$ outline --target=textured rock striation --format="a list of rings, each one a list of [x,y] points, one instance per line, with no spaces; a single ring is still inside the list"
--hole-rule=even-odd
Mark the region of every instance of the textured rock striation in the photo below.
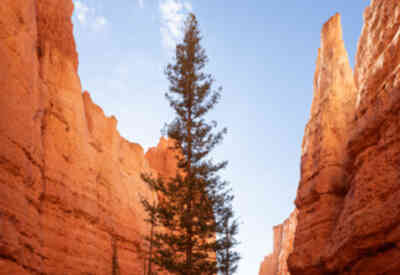
[[[274,242],[273,253],[265,257],[260,267],[259,275],[290,275],[287,265],[287,259],[293,248],[294,238],[297,222],[297,216],[298,212],[296,208],[291,214],[289,218],[285,220],[283,224],[278,225],[273,228],[274,232]]]
[[[303,143],[303,151],[301,165],[301,176],[295,205],[299,211],[293,251],[288,260],[289,269],[292,275],[335,274],[400,274],[400,166],[400,21],[400,2],[396,0],[372,0],[364,15],[365,22],[359,42],[353,81],[353,77],[341,36],[340,18],[337,14],[325,24],[322,31],[322,40],[317,62],[314,84],[314,96],[310,119],[306,127]]]
[[[3,0],[0,10],[0,206],[0,274],[143,274],[144,262],[142,253],[143,237],[148,231],[148,225],[144,223],[145,213],[140,203],[141,196],[149,198],[155,197],[140,177],[140,173],[171,173],[171,164],[163,163],[174,158],[164,145],[169,142],[161,139],[160,146],[149,151],[157,151],[157,158],[146,158],[142,147],[121,137],[116,129],[117,122],[114,117],[106,117],[100,107],[93,103],[88,92],[83,93],[77,72],[78,60],[73,37],[71,19],[73,5],[71,0]],[[158,167],[166,167],[169,169],[157,171]]]

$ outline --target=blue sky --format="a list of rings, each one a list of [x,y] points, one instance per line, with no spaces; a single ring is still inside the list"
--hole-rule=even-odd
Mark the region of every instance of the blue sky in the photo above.
[[[202,42],[210,61],[206,68],[223,88],[221,103],[208,116],[229,129],[223,144],[214,153],[215,160],[229,160],[229,166],[222,174],[232,185],[236,196],[235,209],[242,222],[239,239],[242,243],[239,248],[243,258],[238,275],[258,274],[260,262],[272,249],[272,227],[286,219],[293,209],[299,175],[301,144],[305,125],[308,119],[313,93],[313,77],[322,24],[337,12],[341,13],[344,37],[352,66],[362,23],[362,14],[369,1],[365,0],[305,1],[282,0],[278,1],[234,0],[227,1],[197,0],[122,0],[116,1],[94,0],[74,0],[76,9],[73,18],[75,36],[80,60],[79,71],[83,89],[88,90],[96,103],[101,106],[107,115],[115,115],[118,120],[118,128],[122,136],[147,148],[157,144],[163,124],[171,120],[173,113],[164,97],[168,84],[163,72],[172,55],[172,50],[181,36],[181,25],[187,12],[192,10],[198,18],[203,38]]]

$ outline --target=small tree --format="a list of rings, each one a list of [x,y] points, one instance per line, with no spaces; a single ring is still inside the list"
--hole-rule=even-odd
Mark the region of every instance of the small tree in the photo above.
[[[178,166],[176,175],[170,179],[155,178],[150,175],[142,175],[143,180],[159,195],[159,200],[156,206],[143,199],[144,207],[153,221],[162,228],[153,232],[152,241],[153,254],[150,261],[161,269],[173,274],[185,275],[216,274],[225,264],[217,264],[221,250],[226,251],[227,246],[223,246],[224,231],[236,234],[238,228],[232,231],[232,226],[224,223],[226,213],[230,211],[230,207],[233,197],[227,187],[227,182],[221,180],[217,172],[227,166],[227,161],[215,163],[207,156],[222,140],[227,131],[225,128],[221,131],[214,134],[212,130],[217,126],[216,122],[206,123],[205,116],[219,101],[221,88],[216,91],[212,90],[213,80],[212,76],[203,72],[207,59],[204,49],[200,45],[201,38],[196,17],[190,13],[185,23],[185,32],[183,42],[176,46],[175,64],[168,64],[166,74],[170,84],[166,97],[176,114],[176,118],[167,127],[168,137],[176,142],[172,149],[176,154]]]
[[[223,211],[221,218],[222,228],[222,232],[219,241],[220,248],[217,253],[217,258],[219,266],[219,270],[221,271],[222,275],[231,275],[236,273],[238,267],[238,263],[241,258],[238,252],[234,251],[234,248],[239,244],[235,237],[238,232],[238,221],[234,217],[231,207],[226,207]]]
[[[146,206],[145,208],[149,216],[149,217],[144,220],[150,225],[150,234],[146,236],[143,236],[145,241],[145,245],[138,247],[137,251],[142,257],[144,261],[143,271],[143,275],[157,275],[158,273],[154,270],[153,263],[153,257],[154,237],[154,233],[157,227],[155,207],[157,203],[155,198],[150,202],[142,196],[140,194],[141,203]],[[147,207],[148,204],[150,207]],[[151,202],[152,206],[150,206]]]

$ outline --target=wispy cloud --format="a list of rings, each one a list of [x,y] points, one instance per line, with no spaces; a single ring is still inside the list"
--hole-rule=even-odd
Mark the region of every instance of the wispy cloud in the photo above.
[[[108,23],[107,19],[103,16],[99,16],[97,17],[96,17],[92,25],[93,29],[98,31],[104,28]]]
[[[87,20],[87,15],[88,17],[89,10],[88,6],[83,3],[79,1],[74,1],[75,13],[79,22],[82,24],[85,24]]]
[[[161,25],[160,30],[162,40],[162,44],[167,51],[172,51],[175,47],[177,42],[182,38],[183,34],[183,26],[187,13],[192,11],[192,7],[191,3],[187,1],[177,0],[160,0]]]
[[[93,7],[89,7],[84,1],[76,0],[74,0],[75,14],[76,17],[78,21],[81,25],[89,28],[94,31],[99,31],[103,29],[108,24],[108,20],[103,16],[98,14],[97,10]]]
[[[184,2],[183,4],[185,9],[190,12],[192,11],[192,4],[188,2]]]
[[[143,8],[144,6],[144,0],[138,0],[138,1],[140,8]]]

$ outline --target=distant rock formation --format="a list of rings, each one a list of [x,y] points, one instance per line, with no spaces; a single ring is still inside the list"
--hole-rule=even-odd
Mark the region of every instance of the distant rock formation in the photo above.
[[[148,161],[151,169],[156,171],[165,178],[175,176],[176,171],[177,163],[176,157],[172,154],[169,148],[175,147],[174,146],[173,140],[161,137],[159,144],[155,147],[150,148],[146,153],[145,157]]]
[[[292,213],[289,218],[285,220],[283,224],[278,225],[274,227],[274,242],[273,253],[265,257],[260,267],[259,275],[274,275],[278,274],[283,275],[290,275],[287,265],[287,261],[288,255],[292,252],[294,236],[297,223],[297,214],[298,212],[296,208]]]
[[[121,137],[116,129],[117,121],[114,117],[106,117],[101,108],[93,103],[88,92],[83,93],[77,72],[78,60],[73,37],[71,19],[73,5],[71,0],[3,0],[0,10],[0,230],[0,274],[143,274],[144,264],[143,253],[143,237],[150,227],[144,221],[145,213],[140,203],[140,197],[156,198],[139,176],[143,172],[165,174],[173,169],[169,160],[174,158],[164,145],[169,142],[162,139],[158,147],[151,149],[146,158],[142,147]],[[156,157],[152,157],[152,152],[157,152]]]

